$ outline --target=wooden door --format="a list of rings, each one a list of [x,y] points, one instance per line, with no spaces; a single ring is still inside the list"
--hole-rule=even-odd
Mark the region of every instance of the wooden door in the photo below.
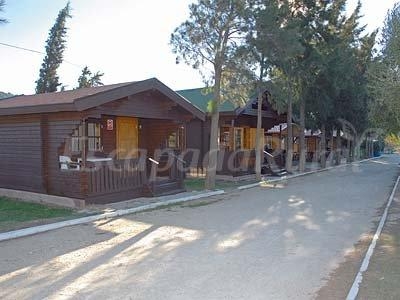
[[[117,155],[118,159],[129,159],[138,157],[138,119],[130,117],[117,117],[116,121],[117,145]]]
[[[244,128],[244,149],[247,149],[252,150],[256,148],[256,137],[257,129],[255,128]]]

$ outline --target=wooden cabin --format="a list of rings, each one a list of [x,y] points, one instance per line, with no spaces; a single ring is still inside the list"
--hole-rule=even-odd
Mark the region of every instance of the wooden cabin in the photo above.
[[[267,131],[265,138],[265,143],[266,147],[276,153],[284,150],[286,146],[285,147],[287,136],[287,123],[284,123],[277,125]],[[305,129],[306,155],[306,161],[320,161],[319,156],[322,150],[320,145],[321,141],[321,132],[319,129],[315,130]],[[335,130],[330,136],[326,138],[326,145],[325,154],[327,157],[334,154],[337,150],[337,134]],[[295,161],[299,159],[299,126],[293,122],[293,154],[294,152],[293,160]],[[343,144],[346,137],[343,137],[339,151],[347,150],[345,145]],[[344,132],[340,132],[342,137]]]
[[[217,175],[231,176],[235,177],[240,175],[253,174],[255,171],[255,154],[258,100],[255,96],[247,102],[243,107],[238,106],[232,101],[226,101],[221,104],[219,108],[219,149],[218,158]],[[211,119],[208,113],[208,106],[213,97],[209,90],[204,88],[199,88],[195,89],[176,91],[207,115],[205,121],[198,119],[193,119],[187,126],[187,149],[198,150],[199,156],[204,159],[196,160],[187,155],[187,161],[191,162],[192,169],[197,174],[203,174],[207,165],[207,154],[209,150]],[[264,97],[262,107],[262,127],[265,133],[271,127],[284,121],[286,117],[285,115],[279,115],[268,100],[269,94],[266,90]]]
[[[18,96],[0,101],[0,188],[21,190],[80,199],[88,203],[99,203],[119,201],[145,195],[154,195],[183,191],[183,177],[182,160],[176,155],[186,147],[186,127],[193,119],[203,123],[205,116],[202,111],[159,81],[153,78],[148,80],[67,91],[26,96]]]
[[[284,123],[277,125],[267,131],[265,138],[265,142],[267,147],[273,151],[277,153],[284,150],[286,148],[287,132],[287,123]],[[320,130],[313,131],[311,130],[305,130],[306,156],[306,161],[312,161],[317,158],[320,146]],[[293,123],[293,160],[295,161],[299,159],[299,155],[300,149],[299,142],[300,128],[297,124]]]

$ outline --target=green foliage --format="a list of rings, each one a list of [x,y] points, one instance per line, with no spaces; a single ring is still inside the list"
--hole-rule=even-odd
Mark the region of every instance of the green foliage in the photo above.
[[[218,110],[219,104],[223,102],[226,95],[247,93],[248,89],[245,78],[246,71],[242,68],[246,65],[241,54],[247,54],[240,51],[241,45],[245,42],[245,38],[248,27],[245,16],[250,13],[248,1],[240,0],[199,0],[198,2],[189,6],[190,12],[188,20],[182,24],[172,33],[170,43],[177,58],[177,64],[182,60],[189,65],[199,70],[207,84],[213,88],[214,99],[209,107],[211,115],[210,152],[206,180],[206,188],[213,189],[215,185],[217,162],[219,114]]]
[[[386,148],[387,147],[391,149],[391,150],[395,150],[399,151],[400,149],[400,138],[398,135],[394,134],[390,134],[386,136],[384,141],[385,141]]]
[[[370,91],[373,96],[373,100],[370,104],[371,108],[371,118],[376,126],[382,128],[389,133],[398,133],[400,130],[400,104],[398,100],[400,96],[400,75],[399,71],[400,63],[400,3],[397,3],[387,15],[382,32],[382,40],[379,42],[382,49],[378,57],[374,60],[368,73],[369,85]]]
[[[0,13],[4,12],[5,0],[0,0]],[[0,24],[8,23],[6,22],[8,21],[4,18],[0,17]]]
[[[367,92],[366,77],[366,70],[371,58],[376,33],[369,35],[361,36],[364,28],[359,26],[360,10],[360,4],[348,19],[344,11],[346,1],[328,1],[315,9],[312,20],[307,22],[316,26],[307,26],[310,28],[308,38],[304,40],[307,55],[303,58],[301,66],[304,71],[301,84],[301,98],[307,99],[308,111],[308,127],[317,128],[324,124],[328,130],[340,126],[339,119],[350,120],[358,131],[364,130],[368,124],[368,106],[369,96]]]
[[[241,52],[239,50],[245,39],[245,34],[248,29],[248,25],[245,21],[244,16],[249,13],[247,1],[239,0],[231,0],[227,1],[215,0],[201,0],[194,4],[189,5],[190,15],[188,20],[180,25],[171,35],[170,43],[174,52],[177,56],[177,63],[182,61],[196,69],[201,73],[206,84],[215,88],[216,80],[220,81],[220,92],[217,99],[213,99],[220,103],[228,99],[232,99],[232,92],[239,96],[249,93],[248,81],[246,62],[242,55],[247,55],[247,53]]]
[[[255,24],[255,34],[251,40],[261,57],[265,57],[265,65],[280,69],[283,74],[288,78],[294,77],[297,70],[297,60],[299,56],[303,55],[304,49],[300,42],[301,36],[300,20],[295,14],[293,10],[292,2],[288,0],[281,1],[265,0],[259,3],[255,12],[256,17]]]
[[[78,79],[78,88],[94,87],[103,85],[101,78],[104,74],[105,73],[100,73],[99,71],[95,73],[92,73],[86,65],[82,70],[82,72]]]
[[[65,39],[67,31],[66,22],[67,18],[71,18],[70,11],[70,3],[68,2],[67,4],[59,13],[55,23],[51,29],[50,28],[49,36],[46,42],[46,55],[43,61],[40,71],[39,78],[36,82],[36,93],[40,93],[55,92],[61,84],[59,81],[59,78],[57,74],[57,70],[61,64],[63,60],[63,53],[66,47],[66,39]]]

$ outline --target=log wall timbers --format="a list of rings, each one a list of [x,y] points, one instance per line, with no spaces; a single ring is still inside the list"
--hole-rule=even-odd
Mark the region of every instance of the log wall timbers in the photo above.
[[[49,166],[48,167],[49,161],[49,156],[48,158],[49,149],[49,125],[48,118],[47,114],[43,114],[41,117],[40,123],[41,139],[41,144],[42,166],[42,170],[43,190],[47,193],[48,193],[49,187],[49,179],[48,181],[49,174],[49,170],[48,172]]]

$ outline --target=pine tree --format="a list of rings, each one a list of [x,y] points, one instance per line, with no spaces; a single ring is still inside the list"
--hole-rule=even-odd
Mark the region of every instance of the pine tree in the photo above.
[[[103,85],[101,78],[104,74],[105,73],[100,73],[99,71],[93,74],[86,65],[82,70],[82,72],[79,78],[78,79],[78,88],[93,87],[99,86]]]
[[[297,93],[295,91],[299,76],[298,57],[303,55],[304,49],[300,42],[301,36],[299,19],[293,6],[292,1],[284,0],[279,2],[272,0],[260,0],[255,13],[256,17],[256,36],[253,42],[254,46],[257,50],[265,59],[264,65],[268,65],[270,70],[270,78],[278,85],[280,85],[280,92],[275,94],[276,98],[280,98],[286,105],[288,132],[286,146],[286,169],[290,172],[292,168],[293,148],[293,133],[292,129],[293,109],[293,102],[295,101]]]
[[[71,18],[70,11],[70,3],[68,2],[67,4],[59,13],[55,23],[51,29],[50,28],[49,36],[46,42],[46,55],[43,61],[40,71],[39,78],[36,82],[36,93],[40,93],[55,92],[60,85],[59,78],[57,74],[57,70],[61,64],[63,60],[63,53],[66,47],[66,39],[65,39],[67,31],[66,22],[67,18]]]
[[[339,131],[344,123],[349,124],[346,120],[351,120],[352,135],[362,131],[368,126],[368,97],[366,79],[366,68],[370,61],[376,33],[361,36],[365,28],[359,25],[361,4],[360,3],[350,17],[345,17],[344,10],[345,1],[335,1],[323,11],[322,17],[315,27],[316,36],[321,37],[312,44],[311,50],[314,54],[313,62],[317,66],[314,70],[306,65],[304,69],[313,71],[310,76],[305,76],[303,99],[308,99],[309,107],[308,115],[315,125],[323,131],[321,138],[322,151],[325,152],[325,131],[332,133],[333,130]],[[322,152],[321,163],[325,167],[325,156]],[[336,156],[336,163],[340,163],[340,151]],[[337,143],[340,148],[340,135],[337,135]]]
[[[239,0],[198,0],[198,3],[189,5],[190,13],[189,19],[176,28],[171,37],[171,44],[173,48],[173,52],[177,54],[177,62],[181,59],[187,63],[197,69],[207,70],[207,68],[212,69],[211,74],[204,75],[206,81],[212,83],[214,98],[209,104],[211,119],[210,150],[205,184],[207,189],[213,189],[215,186],[218,152],[219,106],[222,102],[224,91],[227,83],[233,79],[237,80],[242,77],[238,72],[238,67],[236,63],[241,61],[238,57],[238,50],[243,42],[247,27],[243,17],[248,9],[248,5],[247,1]]]
[[[382,128],[388,133],[398,134],[400,131],[400,107],[399,103],[400,93],[400,75],[399,71],[400,67],[400,3],[397,3],[387,15],[384,26],[382,30],[382,40],[380,41],[381,51],[374,61],[371,68],[368,73],[369,85],[369,89],[375,99],[370,103],[371,109],[371,117],[375,126]]]

